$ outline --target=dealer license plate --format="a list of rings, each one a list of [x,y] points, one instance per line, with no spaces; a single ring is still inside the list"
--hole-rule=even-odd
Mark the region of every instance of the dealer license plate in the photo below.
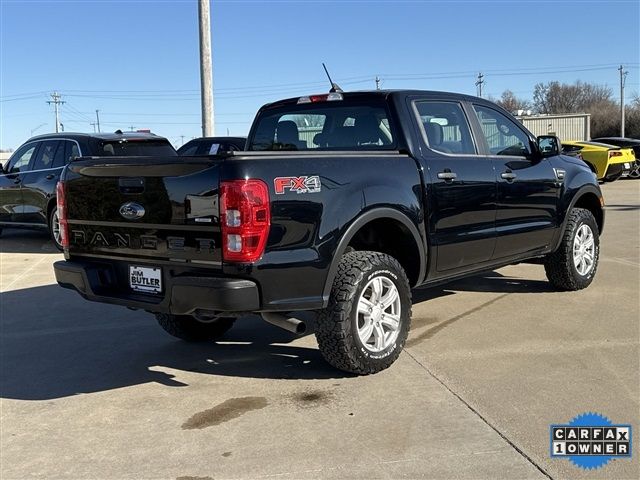
[[[131,289],[135,291],[147,293],[161,293],[162,289],[162,273],[161,268],[136,266],[131,264],[129,267],[129,281]]]

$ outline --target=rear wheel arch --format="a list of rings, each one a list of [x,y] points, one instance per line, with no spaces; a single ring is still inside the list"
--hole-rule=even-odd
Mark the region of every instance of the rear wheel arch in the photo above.
[[[596,167],[590,162],[583,159],[583,160],[590,169],[591,171],[597,175],[598,175],[598,173]]]
[[[323,299],[326,306],[337,271],[340,260],[345,253],[356,250],[373,250],[388,254],[396,258],[405,270],[412,286],[419,284],[425,276],[427,260],[427,253],[425,245],[416,225],[403,213],[395,209],[383,207],[384,208],[375,208],[364,213],[351,223],[340,240],[333,257],[325,283],[323,294]],[[381,236],[377,238],[381,246],[376,249],[372,242],[377,241],[370,237],[373,232],[379,232]],[[391,242],[388,236],[401,235],[397,242]],[[416,254],[419,261],[415,262]]]
[[[47,216],[47,223],[48,223],[51,216],[51,213],[53,209],[57,207],[57,199],[54,195],[48,200],[46,212]]]

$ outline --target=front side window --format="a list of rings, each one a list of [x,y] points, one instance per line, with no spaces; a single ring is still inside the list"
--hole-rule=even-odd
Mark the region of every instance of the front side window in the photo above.
[[[428,146],[433,150],[443,153],[452,154],[477,154],[471,135],[467,119],[459,103],[438,101],[417,101],[415,104]]]
[[[58,145],[58,144],[62,142],[54,141],[46,141],[42,143],[41,148],[40,148],[32,166],[31,170],[38,170],[49,169],[53,167],[54,159]]]
[[[390,150],[394,148],[395,142],[385,106],[349,105],[340,101],[303,104],[277,108],[272,111],[264,111],[257,121],[257,126],[247,150]]]
[[[31,143],[33,144],[26,145],[18,150],[11,159],[7,166],[7,173],[18,173],[27,170],[32,157],[38,145],[37,143]]]
[[[478,105],[474,105],[474,109],[476,113],[491,153],[492,155],[522,156],[527,157],[531,155],[532,150],[529,138],[524,131],[519,128],[516,123],[501,113],[488,107]]]

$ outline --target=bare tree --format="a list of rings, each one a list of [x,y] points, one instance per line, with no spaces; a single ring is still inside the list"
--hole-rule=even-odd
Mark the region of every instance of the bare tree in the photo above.
[[[502,94],[500,100],[492,100],[496,103],[501,106],[505,109],[510,112],[515,112],[518,110],[526,110],[531,108],[531,103],[527,100],[516,97],[512,91],[507,89]]]
[[[582,113],[588,110],[594,105],[600,105],[604,103],[609,103],[614,104],[612,97],[613,93],[609,87],[586,83],[579,81],[573,84],[562,84],[556,81],[553,81],[546,84],[542,83],[535,84],[533,99],[534,109],[539,113],[555,114],[574,113]]]

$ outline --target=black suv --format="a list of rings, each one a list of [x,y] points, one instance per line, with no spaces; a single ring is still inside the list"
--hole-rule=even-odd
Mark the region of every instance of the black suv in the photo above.
[[[3,227],[48,229],[56,246],[61,250],[60,235],[56,202],[56,184],[64,167],[75,157],[88,156],[177,156],[176,152],[167,139],[149,133],[123,133],[98,134],[66,133],[40,135],[30,139],[13,153],[0,174],[0,234]]]

